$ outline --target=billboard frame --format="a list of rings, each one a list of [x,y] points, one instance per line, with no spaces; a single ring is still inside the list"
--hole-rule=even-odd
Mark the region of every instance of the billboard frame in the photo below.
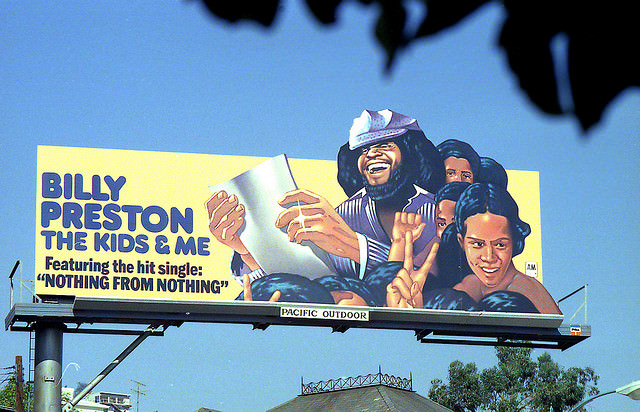
[[[248,324],[263,330],[270,326],[304,326],[329,327],[334,332],[344,332],[351,328],[413,330],[416,338],[420,343],[457,344],[483,346],[524,346],[539,348],[565,350],[591,336],[591,325],[575,325],[563,324],[564,316],[560,315],[432,310],[420,309],[416,310],[360,307],[338,308],[334,305],[322,305],[272,302],[143,300],[137,299],[76,297],[55,303],[15,303],[5,320],[5,328],[14,331],[33,331],[39,323],[60,324],[64,333],[137,335],[143,332],[126,326],[152,324],[164,327],[153,334],[161,337],[168,326],[179,326],[186,322]],[[282,309],[292,309],[326,311],[344,311],[367,312],[367,320],[336,319],[282,316]],[[96,324],[117,325],[109,328],[95,328]]]

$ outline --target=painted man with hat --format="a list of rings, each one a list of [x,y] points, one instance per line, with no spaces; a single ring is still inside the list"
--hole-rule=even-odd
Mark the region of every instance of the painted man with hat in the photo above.
[[[330,292],[336,302],[347,303],[353,295],[347,291],[354,291],[356,295],[369,295],[366,284],[368,275],[388,258],[390,246],[394,236],[393,227],[397,212],[405,212],[402,218],[421,219],[424,227],[414,245],[417,265],[425,259],[431,245],[436,239],[434,194],[444,184],[445,176],[443,164],[435,147],[426,137],[413,118],[389,110],[375,111],[365,110],[353,123],[348,142],[340,148],[338,155],[338,181],[349,198],[335,209],[323,197],[302,188],[288,193],[279,201],[282,205],[296,203],[295,207],[284,210],[275,222],[278,228],[286,227],[291,242],[310,241],[330,254],[338,276],[316,280]],[[258,266],[239,238],[228,234],[224,240],[214,232],[221,222],[211,221],[210,229],[218,240],[232,247],[236,252],[232,270],[237,274],[249,272],[249,279],[254,280],[262,276]],[[226,202],[230,213],[242,214],[243,209],[232,196],[223,200],[215,195],[206,203],[210,216],[221,215],[213,212]],[[270,284],[269,291],[282,289]],[[372,300],[364,296],[364,300],[371,305]]]

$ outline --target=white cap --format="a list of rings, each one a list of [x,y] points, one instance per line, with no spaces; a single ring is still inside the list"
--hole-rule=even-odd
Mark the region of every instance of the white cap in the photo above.
[[[354,119],[353,124],[350,130],[349,141],[349,146],[352,151],[359,147],[390,139],[403,134],[409,130],[421,130],[417,123],[416,119],[386,109],[381,111],[376,111],[364,110],[358,118]]]

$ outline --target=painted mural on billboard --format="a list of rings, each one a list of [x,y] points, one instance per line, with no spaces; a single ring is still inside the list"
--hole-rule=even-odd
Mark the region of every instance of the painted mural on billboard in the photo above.
[[[434,145],[425,135],[414,118],[389,110],[365,111],[354,120],[347,141],[338,149],[337,162],[288,158],[284,155],[268,158],[50,147],[38,148],[38,194],[36,248],[36,294],[168,299],[270,301],[384,307],[560,314],[559,308],[542,284],[538,179],[536,172],[506,171],[495,159],[480,156],[469,144],[452,138]]]

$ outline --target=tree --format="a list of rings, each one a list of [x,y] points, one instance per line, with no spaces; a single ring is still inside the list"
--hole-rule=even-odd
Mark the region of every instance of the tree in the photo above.
[[[505,52],[510,68],[518,79],[520,87],[538,108],[546,113],[576,118],[585,132],[599,122],[606,107],[621,93],[629,88],[640,86],[640,60],[636,56],[640,34],[634,2],[615,0],[597,4],[580,2],[545,0],[423,0],[425,12],[419,16],[410,16],[417,8],[407,8],[402,0],[356,0],[362,4],[380,9],[373,36],[386,55],[386,70],[390,71],[399,53],[414,43],[428,38],[458,24],[485,4],[500,3],[507,15],[500,30],[498,44]],[[266,27],[272,26],[281,7],[280,0],[234,0],[230,1],[200,0],[212,14],[229,22],[248,20],[256,22]],[[324,25],[335,24],[338,7],[344,0],[306,0],[306,4],[314,17]],[[567,48],[562,59],[568,69],[568,79],[556,75],[553,46],[557,38],[566,38]],[[571,91],[572,104],[562,104],[558,89]],[[421,21],[417,29],[410,29],[409,21]]]
[[[598,394],[597,383],[598,377],[590,367],[582,368],[573,367],[565,370],[552,360],[550,355],[545,352],[535,361],[531,359],[532,348],[519,348],[497,347],[496,354],[498,361],[497,365],[479,372],[474,363],[464,364],[457,360],[451,363],[449,367],[447,385],[440,379],[432,380],[428,396],[432,400],[452,409],[457,412],[474,412],[485,411],[508,412],[516,411],[545,412],[549,411],[558,412],[565,411],[574,406],[587,396]]]
[[[16,386],[16,381],[15,376],[10,377],[5,385],[0,391],[0,406],[5,406],[13,408],[17,407],[16,406],[15,400]],[[24,410],[26,412],[33,412],[33,404],[27,404],[25,399]],[[67,394],[63,394],[62,397],[62,405],[63,405],[70,401],[71,397]],[[30,385],[25,383],[24,386],[24,394],[29,393],[32,389]],[[78,412],[77,408],[73,408],[70,412]]]
[[[14,408],[16,407],[16,380],[15,374],[7,380],[5,385],[0,390],[0,405],[9,407]],[[25,399],[24,408],[25,412],[32,412],[32,405],[28,405]],[[30,385],[25,383],[23,393],[26,394],[31,391]]]

